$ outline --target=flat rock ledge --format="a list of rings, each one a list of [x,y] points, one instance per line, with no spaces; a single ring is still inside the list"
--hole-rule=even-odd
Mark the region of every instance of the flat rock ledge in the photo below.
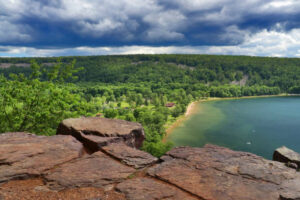
[[[162,157],[163,162],[149,169],[148,174],[153,177],[161,180],[184,190],[196,196],[200,199],[229,200],[235,199],[252,200],[264,199],[265,200],[291,200],[300,199],[300,173],[293,169],[287,167],[282,163],[268,160],[250,153],[233,151],[229,149],[212,145],[207,145],[202,148],[180,147],[172,150]]]
[[[138,123],[125,121],[126,120],[111,119],[96,117],[83,117],[81,118],[72,118],[64,120],[59,124],[57,131],[57,135],[70,135],[74,136],[77,140],[81,141],[88,151],[92,153],[100,150],[101,147],[106,146],[112,143],[118,143],[123,142],[131,147],[137,148],[141,147],[145,138],[144,130],[142,126]]]
[[[44,136],[38,136],[26,133],[5,133],[0,135],[0,183],[15,179],[26,179],[39,176],[43,172],[59,165],[73,160],[80,157],[83,152],[83,147],[81,143],[71,136],[54,136],[50,137]]]
[[[91,200],[205,200],[300,200],[300,173],[294,169],[288,167],[283,163],[275,161],[270,161],[250,153],[233,151],[229,149],[212,145],[207,145],[202,148],[182,147],[175,148],[167,153],[158,160],[147,153],[128,146],[124,143],[109,143],[98,151],[91,154],[84,153],[82,144],[70,135],[58,135],[49,137],[32,135],[27,133],[6,133],[0,135],[0,200],[34,199],[47,200],[53,199],[72,200],[76,199]]]

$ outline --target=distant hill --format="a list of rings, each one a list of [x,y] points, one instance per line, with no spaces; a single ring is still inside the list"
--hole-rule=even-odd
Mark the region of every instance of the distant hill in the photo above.
[[[231,84],[244,86],[245,85],[265,85],[271,87],[279,87],[282,91],[286,91],[290,88],[296,86],[300,86],[300,59],[296,58],[282,58],[262,57],[240,56],[204,55],[179,55],[174,54],[170,55],[132,55],[100,56],[88,56],[62,57],[62,62],[69,62],[75,58],[77,61],[76,65],[84,67],[84,71],[77,74],[79,82],[121,83],[131,83],[150,82],[168,84],[172,83],[189,84],[193,84],[198,83],[210,85],[218,85]],[[20,73],[28,74],[30,70],[28,64],[32,58],[0,58],[0,72],[6,76],[10,73]],[[43,58],[33,58],[39,63],[44,63],[48,66],[56,62],[58,58],[52,57],[47,57]],[[8,68],[8,63],[15,67]],[[25,68],[17,67],[19,66],[25,66]]]

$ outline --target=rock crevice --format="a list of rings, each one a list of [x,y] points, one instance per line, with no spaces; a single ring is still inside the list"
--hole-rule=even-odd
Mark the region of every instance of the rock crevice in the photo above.
[[[68,119],[61,123],[57,131],[58,135],[49,137],[32,135],[27,133],[10,133],[0,134],[0,194],[1,200],[30,199],[80,199],[156,200],[160,199],[169,200],[255,200],[259,199],[270,200],[300,200],[300,173],[294,169],[287,167],[285,163],[268,160],[250,153],[233,151],[229,149],[212,145],[207,145],[202,148],[182,147],[175,148],[167,153],[158,160],[149,154],[138,149],[145,135],[140,124],[117,120],[93,118]],[[83,154],[84,145],[88,150],[90,154]]]

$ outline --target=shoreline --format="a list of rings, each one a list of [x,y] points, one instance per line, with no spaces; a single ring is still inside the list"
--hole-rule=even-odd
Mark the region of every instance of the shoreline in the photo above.
[[[283,97],[300,96],[300,94],[287,94],[283,93],[283,94],[274,95],[270,95],[252,96],[232,97],[223,97],[225,98],[219,97],[207,97],[207,98],[191,102],[188,106],[185,113],[177,118],[171,125],[167,127],[166,131],[166,135],[164,137],[162,141],[165,142],[166,142],[169,135],[171,135],[172,131],[176,128],[191,116],[199,109],[200,109],[198,105],[202,102],[214,101],[225,100],[245,99],[260,98],[280,97]]]
[[[166,135],[164,137],[162,141],[165,142],[166,142],[167,137],[171,134],[173,130],[179,126],[180,124],[186,120],[192,115],[199,109],[198,104],[204,100],[197,100],[199,101],[194,101],[192,102],[188,105],[185,113],[177,118],[171,125],[167,127],[166,131]]]

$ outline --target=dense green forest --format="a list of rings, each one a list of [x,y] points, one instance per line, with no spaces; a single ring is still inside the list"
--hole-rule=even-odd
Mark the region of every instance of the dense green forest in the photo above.
[[[175,121],[177,117],[184,113],[188,104],[193,101],[209,97],[235,97],[261,95],[274,95],[282,93],[300,93],[300,59],[292,58],[273,58],[238,56],[186,55],[129,55],[125,56],[98,56],[51,58],[27,58],[0,58],[0,132],[17,131],[26,131],[38,134],[53,135],[60,120],[71,117],[99,115],[110,118],[116,118],[140,122],[145,127],[146,139],[142,148],[156,156],[160,156],[166,151],[171,148],[172,144],[162,142],[165,132],[166,125]],[[169,102],[176,103],[172,108],[164,106]],[[31,67],[27,64],[31,62]]]

